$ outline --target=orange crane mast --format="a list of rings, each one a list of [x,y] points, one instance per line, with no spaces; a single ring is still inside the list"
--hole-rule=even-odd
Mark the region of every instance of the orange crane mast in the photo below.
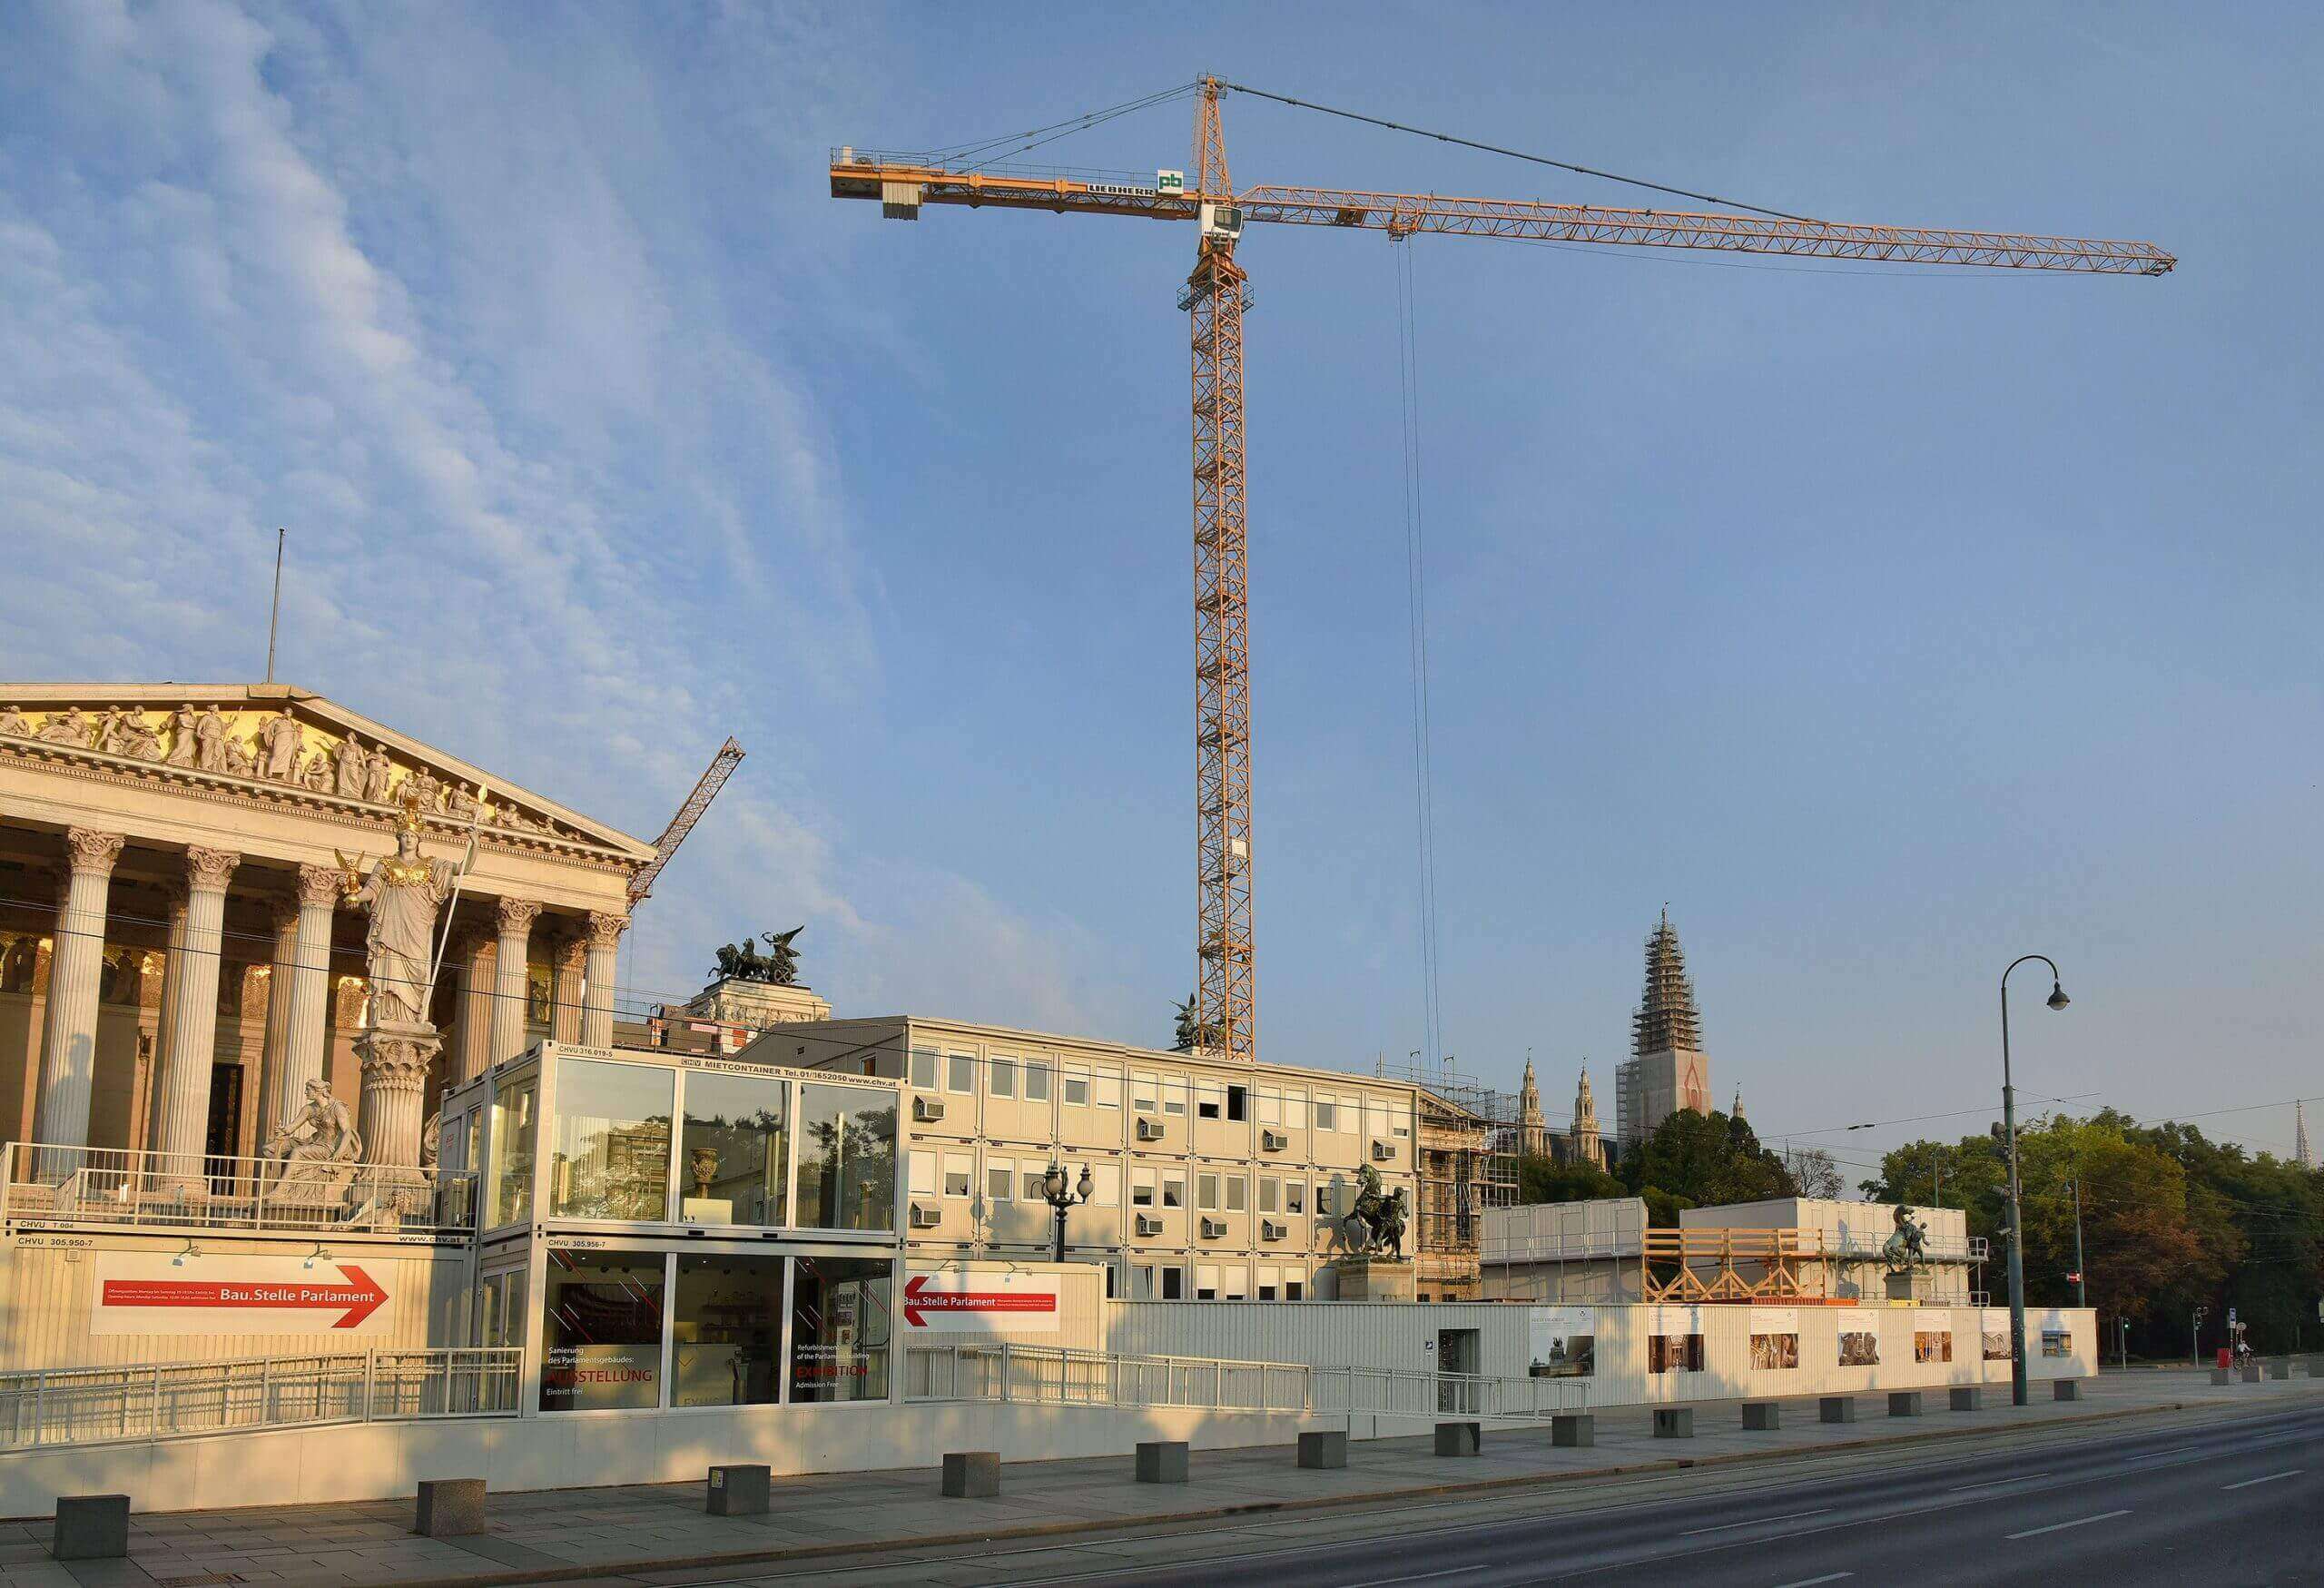
[[[1698,212],[1266,184],[1235,192],[1229,174],[1218,101],[1229,85],[1209,75],[1196,83],[1193,192],[1185,192],[1184,173],[1159,172],[1153,185],[979,168],[921,155],[840,148],[832,152],[829,180],[834,198],[879,199],[888,218],[915,220],[925,204],[1002,207],[1196,222],[1196,258],[1178,303],[1190,315],[1195,560],[1198,917],[1196,1019],[1204,1045],[1242,1060],[1256,1060],[1256,1007],[1253,923],[1252,792],[1242,319],[1250,299],[1236,244],[1252,222],[1383,231],[1393,241],[1424,233],[1775,254],[1896,263],[2152,276],[2171,271],[2176,258],[2152,243],[1994,232],[1839,223],[1776,215]]]

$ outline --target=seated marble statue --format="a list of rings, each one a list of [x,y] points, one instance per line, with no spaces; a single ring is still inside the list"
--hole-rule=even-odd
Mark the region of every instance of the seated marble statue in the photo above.
[[[351,1179],[361,1152],[361,1144],[346,1107],[320,1078],[305,1082],[305,1103],[300,1111],[284,1121],[264,1148],[263,1157],[281,1159],[282,1167],[270,1191],[270,1201],[326,1204]]]

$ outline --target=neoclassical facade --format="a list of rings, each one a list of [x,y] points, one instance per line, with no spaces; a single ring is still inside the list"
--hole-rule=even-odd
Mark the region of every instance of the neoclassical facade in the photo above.
[[[316,1080],[359,1122],[368,1162],[418,1162],[419,1125],[439,1091],[541,1038],[610,1045],[617,943],[626,924],[629,879],[653,856],[652,847],[295,686],[0,685],[0,1121],[7,1139],[65,1149],[151,1150],[182,1162],[252,1157],[318,1098]],[[449,932],[440,968],[379,995],[367,972],[379,963],[376,881],[425,879]],[[375,1030],[374,1001],[407,1032],[399,1046]],[[401,829],[415,842],[404,871],[396,870]]]

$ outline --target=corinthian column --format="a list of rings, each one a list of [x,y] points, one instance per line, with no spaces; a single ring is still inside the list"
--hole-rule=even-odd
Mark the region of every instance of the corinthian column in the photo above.
[[[301,1109],[305,1083],[323,1077],[331,985],[330,950],[333,914],[340,893],[341,873],[334,867],[300,866],[294,930],[287,963],[278,962],[274,976],[287,987],[283,1036],[279,1060],[270,1060],[261,1102],[261,1136],[279,1129]]]
[[[269,993],[263,1037],[260,1084],[253,1100],[259,1110],[256,1138],[261,1151],[278,1120],[271,1106],[279,1090],[288,1046],[290,1004],[298,922],[298,907],[294,899],[275,900],[271,912],[272,940],[268,981]]]
[[[125,839],[121,835],[73,827],[65,835],[70,870],[63,884],[49,973],[35,1134],[39,1141],[59,1147],[85,1147],[87,1143],[110,877]],[[43,1178],[60,1177],[79,1165],[79,1153],[59,1153],[44,1156]]]
[[[590,913],[587,919],[584,1011],[579,1041],[586,1046],[608,1047],[612,1045],[617,943],[628,922],[625,914],[600,912]]]
[[[475,1078],[490,1066],[492,1049],[492,1012],[497,1001],[493,995],[497,983],[497,953],[494,937],[479,929],[463,929],[451,946],[452,955],[460,967],[461,989],[458,1003],[456,1050],[448,1070],[448,1084],[457,1085]]]
[[[530,927],[541,910],[539,902],[502,897],[497,903],[497,973],[495,1001],[492,1014],[490,1062],[497,1063],[522,1052],[527,1045],[527,1021],[529,992],[527,981],[527,950]]]
[[[159,1171],[169,1184],[202,1179],[217,1021],[217,992],[223,942],[223,919],[228,883],[240,858],[238,853],[193,846],[187,850],[187,912],[184,940],[169,992],[170,1047],[162,1055],[157,1083],[156,1134],[153,1149],[163,1156]]]
[[[169,1051],[173,1027],[172,1011],[175,986],[182,976],[187,913],[187,893],[182,883],[165,884],[167,931],[160,1006],[157,1012],[155,1038],[151,1050],[140,1135],[133,1144],[139,1150],[152,1150],[159,1132],[160,1103],[159,1078],[162,1056]]]
[[[550,1033],[553,1040],[562,1043],[577,1043],[581,1039],[587,940],[581,933],[568,931],[559,937],[555,947]]]
[[[362,1066],[358,1129],[369,1164],[410,1169],[410,1174],[380,1177],[391,1184],[418,1184],[424,1089],[429,1066],[442,1044],[428,1027],[398,1027],[367,1030],[355,1044]]]

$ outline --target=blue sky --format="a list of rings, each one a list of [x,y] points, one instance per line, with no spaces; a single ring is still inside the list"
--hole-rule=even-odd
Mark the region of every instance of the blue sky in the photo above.
[[[1993,979],[2025,949],[2064,963],[2073,1010],[2020,1016],[2026,1090],[2181,1116],[2319,1094],[2318,359],[2319,21],[2309,8],[1476,7],[1009,8],[112,6],[93,1],[0,8],[0,669],[13,677],[246,678],[260,670],[272,526],[293,528],[281,672],[639,833],[655,833],[724,733],[752,755],[638,924],[624,979],[687,990],[720,941],[804,920],[809,976],[845,1012],[911,1009],[1160,1042],[1192,977],[1191,649],[1181,229],[940,209],[907,226],[825,196],[825,146],[948,144],[1118,103],[1208,71],[1258,86],[1820,217],[2151,238],[2183,261],[2163,281],[1841,270],[1433,239],[1413,245],[1430,611],[1444,1047],[1505,1086],[1531,1050],[1554,1108],[1621,1055],[1647,930],[1667,899],[1692,958],[1721,1094],[1738,1082],[1766,1135],[1988,1105],[1996,1062]],[[1285,228],[1246,240],[1262,1046],[1284,1061],[1357,1067],[1422,1046],[1394,283],[1383,239]],[[1626,202],[1625,189],[1231,97],[1227,137],[1237,180]],[[1041,152],[1133,171],[1188,163],[1183,100]],[[2204,1121],[2284,1150],[2288,1106]],[[1896,1129],[1819,1139],[1866,1159]]]

